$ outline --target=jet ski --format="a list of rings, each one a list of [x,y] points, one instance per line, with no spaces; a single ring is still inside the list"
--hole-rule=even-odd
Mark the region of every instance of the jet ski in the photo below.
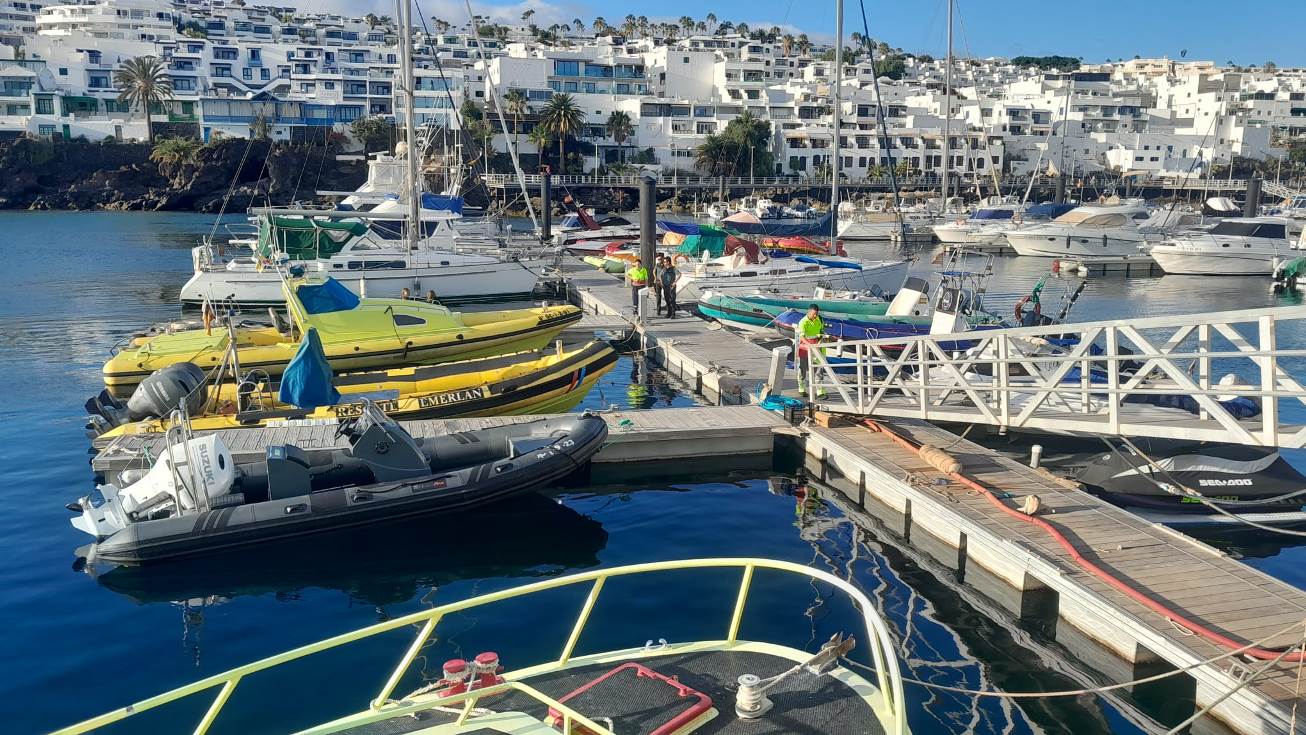
[[[604,419],[585,414],[416,440],[368,400],[358,417],[341,421],[336,432],[348,439],[349,448],[311,454],[293,445],[268,446],[264,461],[238,465],[216,434],[195,437],[184,424],[174,428],[158,460],[148,471],[130,470],[67,507],[77,514],[71,525],[96,538],[86,556],[87,563],[143,564],[241,547],[276,539],[434,513],[450,513],[479,507],[541,488],[580,468],[598,451],[608,432]]]

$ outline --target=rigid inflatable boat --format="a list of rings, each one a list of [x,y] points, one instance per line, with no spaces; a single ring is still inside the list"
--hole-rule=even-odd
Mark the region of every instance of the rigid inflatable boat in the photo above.
[[[542,350],[433,365],[337,374],[331,381],[342,397],[338,403],[305,410],[278,400],[280,386],[272,380],[225,383],[204,393],[203,386],[194,398],[199,411],[190,413],[193,431],[265,426],[286,420],[347,418],[361,414],[364,398],[374,401],[389,417],[402,420],[568,412],[581,402],[598,380],[616,364],[617,352],[606,342],[595,341],[571,350]],[[104,390],[88,402],[88,433],[98,444],[123,435],[164,433],[168,427],[167,415],[178,406],[171,394],[158,401],[144,401],[134,398],[124,403]]]
[[[278,539],[430,513],[448,513],[478,507],[540,488],[577,470],[597,452],[608,433],[605,420],[589,414],[551,419],[416,440],[369,401],[358,417],[341,421],[336,431],[348,439],[349,448],[311,455],[294,445],[268,446],[264,461],[237,465],[227,447],[213,433],[195,438],[184,425],[175,429],[155,465],[147,471],[131,470],[120,473],[117,484],[106,484],[67,507],[77,513],[71,524],[96,538],[86,555],[87,563],[142,564],[167,559],[199,555]]]
[[[137,337],[105,363],[102,376],[109,386],[134,385],[161,367],[189,360],[206,370],[221,364],[234,338],[239,365],[246,370],[258,369],[274,376],[280,374],[299,349],[301,336],[314,327],[319,334],[330,365],[336,371],[410,364],[433,363],[542,348],[569,325],[581,320],[581,310],[570,305],[513,310],[457,313],[437,304],[402,299],[360,298],[331,277],[319,282],[291,279],[282,282],[290,324],[261,327],[219,327],[174,331]]]

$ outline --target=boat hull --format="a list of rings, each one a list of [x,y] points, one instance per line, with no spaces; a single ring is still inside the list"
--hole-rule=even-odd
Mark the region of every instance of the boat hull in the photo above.
[[[1011,231],[1006,233],[1006,241],[1018,255],[1033,257],[1082,257],[1138,255],[1140,251],[1140,246],[1146,242],[1142,237],[1124,237],[1113,235],[1098,236],[1037,231]]]
[[[784,292],[809,291],[819,286],[825,286],[837,290],[894,292],[900,287],[908,272],[908,262],[901,261],[874,265],[868,265],[859,270],[840,268],[822,268],[815,271],[799,271],[782,274],[759,273],[750,276],[747,270],[726,274],[683,274],[677,282],[678,295],[680,302],[698,301],[704,291],[729,291],[780,290]]]
[[[1168,274],[1187,275],[1227,275],[1260,276],[1273,275],[1276,253],[1271,252],[1207,252],[1183,249],[1165,245],[1157,245],[1149,251],[1156,263]]]

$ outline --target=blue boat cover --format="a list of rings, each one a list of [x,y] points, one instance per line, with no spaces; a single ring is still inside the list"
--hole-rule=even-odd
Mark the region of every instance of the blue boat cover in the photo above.
[[[1061,203],[1046,203],[1032,206],[1027,208],[1024,213],[1026,218],[1046,218],[1053,219],[1062,215],[1076,208],[1078,205]]]
[[[354,309],[360,302],[359,297],[333,278],[328,277],[322,284],[302,284],[297,289],[296,294],[308,314],[328,313]]]
[[[828,212],[818,220],[796,224],[768,224],[763,222],[757,223],[730,222],[728,228],[732,231],[742,234],[759,235],[779,237],[804,236],[820,237],[829,235],[831,224],[831,214]]]
[[[420,202],[423,209],[438,210],[449,211],[456,214],[462,214],[464,202],[463,197],[455,196],[439,195],[428,193],[422,193]]]
[[[306,332],[296,355],[286,368],[280,381],[279,398],[280,402],[306,409],[337,404],[341,395],[332,383],[333,374],[315,328],[309,328]]]
[[[843,261],[829,260],[817,258],[810,256],[802,255],[795,258],[796,261],[806,263],[819,265],[824,267],[837,268],[842,268],[856,270],[861,270],[862,266],[856,263]]]
[[[700,234],[700,229],[697,223],[690,222],[686,223],[682,222],[673,222],[662,220],[656,220],[657,227],[667,232],[688,236]]]
[[[1011,219],[1015,213],[1011,210],[1007,209],[980,209],[973,214],[970,219],[975,220],[1002,220]]]

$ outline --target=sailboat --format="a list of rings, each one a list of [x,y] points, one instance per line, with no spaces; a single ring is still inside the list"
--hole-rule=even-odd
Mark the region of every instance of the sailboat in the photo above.
[[[310,275],[334,278],[356,294],[392,298],[432,296],[445,304],[523,300],[529,298],[539,279],[533,264],[493,253],[459,251],[453,223],[462,216],[462,196],[427,194],[418,165],[420,150],[414,117],[412,25],[400,29],[401,87],[405,90],[404,141],[397,146],[393,156],[378,156],[369,163],[369,181],[336,209],[272,208],[250,210],[257,220],[257,235],[252,239],[234,241],[251,251],[225,259],[210,240],[192,250],[193,275],[181,289],[181,302],[196,305],[211,301],[252,307],[281,304],[280,276],[270,264],[292,260]]]

